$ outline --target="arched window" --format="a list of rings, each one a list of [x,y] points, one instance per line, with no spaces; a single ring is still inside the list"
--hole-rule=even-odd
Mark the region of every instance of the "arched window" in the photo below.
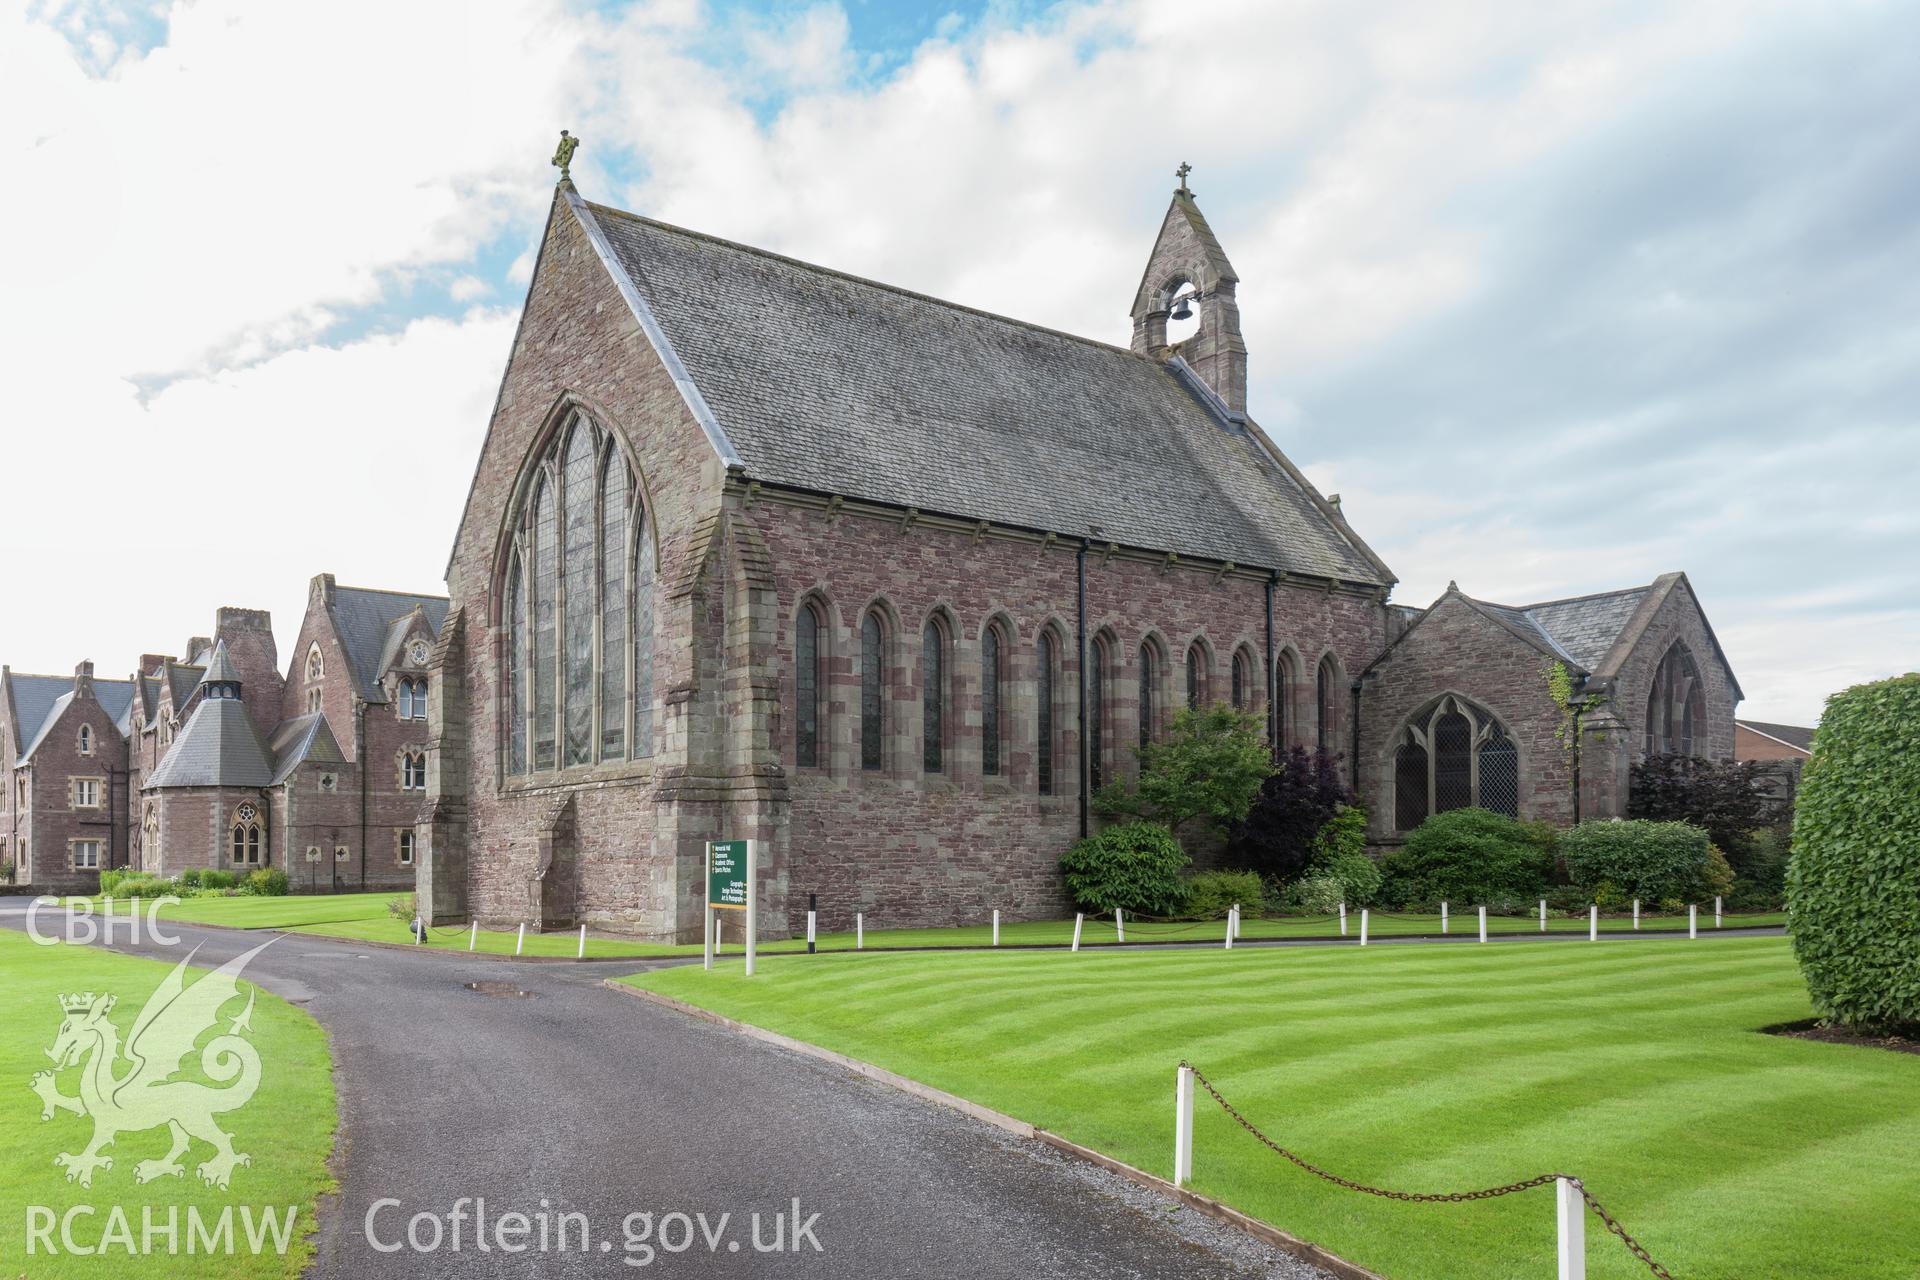
[[[1086,681],[1089,791],[1097,792],[1104,782],[1106,744],[1105,717],[1106,701],[1105,688],[1109,666],[1108,646],[1104,638],[1096,637],[1089,650],[1089,668],[1084,677]]]
[[[426,758],[423,753],[407,752],[401,756],[401,786],[403,790],[424,790],[426,786]]]
[[[1511,817],[1518,817],[1517,751],[1512,739],[1487,711],[1450,694],[1410,719],[1395,739],[1393,761],[1395,828],[1410,831],[1431,815],[1465,807],[1479,807]]]
[[[1036,689],[1037,713],[1036,739],[1038,788],[1040,795],[1054,794],[1054,698],[1056,663],[1056,647],[1051,631],[1041,631],[1037,645]]]
[[[399,718],[405,720],[423,720],[427,718],[427,680],[423,677],[402,677],[398,683],[397,712]]]
[[[1669,754],[1695,756],[1698,737],[1704,732],[1706,715],[1704,688],[1691,652],[1684,642],[1676,642],[1665,654],[1655,672],[1649,698],[1645,731],[1645,752],[1649,755]]]
[[[629,709],[627,690],[628,647],[626,630],[628,593],[627,519],[629,508],[628,470],[610,440],[601,465],[599,587],[602,660],[599,693],[600,736],[599,753],[602,761],[617,761],[625,758]]]
[[[235,823],[231,832],[231,853],[233,865],[258,868],[262,861],[261,828],[257,822],[243,821]]]
[[[1185,659],[1186,675],[1186,693],[1187,707],[1191,710],[1198,710],[1204,701],[1205,659],[1199,645],[1195,644],[1189,647]]]
[[[1138,730],[1139,744],[1143,749],[1150,744],[1154,735],[1158,710],[1158,672],[1157,655],[1150,641],[1142,644],[1138,653]]]
[[[82,724],[78,729],[78,753],[83,756],[90,756],[93,751],[93,736],[91,726]]]
[[[506,563],[502,621],[506,633],[503,705],[508,772],[518,774],[643,757],[651,753],[651,685],[652,555],[638,483],[611,433],[575,412],[536,463],[527,498],[514,523],[514,545]],[[413,718],[425,716],[425,681],[412,689]],[[403,688],[401,713],[407,715],[407,694]]]
[[[1248,709],[1249,682],[1248,677],[1248,660],[1244,651],[1236,651],[1233,656],[1231,668],[1231,704],[1236,711],[1244,711]]]
[[[1001,634],[997,625],[990,624],[981,635],[981,764],[983,776],[998,776],[1001,771],[1001,713],[1002,649]]]
[[[861,768],[872,772],[883,769],[885,764],[885,735],[886,673],[884,669],[885,635],[878,613],[869,612],[861,625]]]
[[[944,626],[936,619],[929,619],[923,628],[922,647],[923,769],[927,772],[942,772],[944,765],[944,747],[946,727],[947,683],[946,640]]]
[[[305,678],[308,682],[317,681],[324,677],[324,660],[321,648],[317,641],[311,644],[305,663]]]
[[[1292,653],[1284,650],[1276,661],[1273,712],[1272,718],[1275,748],[1284,751],[1289,745],[1293,729],[1293,700],[1298,684],[1298,670]]]
[[[508,726],[508,772],[513,774],[525,773],[527,766],[527,718],[525,712],[526,681],[524,668],[527,634],[526,584],[520,556],[515,554],[510,571],[508,590],[509,627],[508,632],[506,711]]]
[[[796,619],[795,668],[796,715],[796,758],[799,766],[811,768],[819,766],[819,739],[820,707],[821,619],[818,606],[811,601],[802,605]]]
[[[1329,654],[1320,662],[1316,676],[1316,746],[1322,750],[1333,751],[1339,729],[1338,669]]]

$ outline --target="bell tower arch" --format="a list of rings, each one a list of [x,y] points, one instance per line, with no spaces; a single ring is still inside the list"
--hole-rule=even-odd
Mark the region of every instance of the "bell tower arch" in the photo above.
[[[1186,179],[1192,167],[1184,163],[1176,170],[1179,180],[1132,304],[1132,350],[1162,360],[1179,355],[1234,413],[1246,412],[1246,355],[1236,294],[1238,275],[1196,203]],[[1188,321],[1198,316],[1189,336],[1170,342],[1168,321]]]

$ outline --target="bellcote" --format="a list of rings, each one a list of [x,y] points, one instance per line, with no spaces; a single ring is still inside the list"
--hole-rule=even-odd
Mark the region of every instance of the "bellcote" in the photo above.
[[[1181,165],[1179,185],[1165,216],[1132,305],[1132,350],[1160,360],[1179,356],[1236,414],[1246,412],[1246,353],[1236,295],[1238,276],[1186,185],[1187,166]],[[1192,331],[1170,340],[1169,320]]]

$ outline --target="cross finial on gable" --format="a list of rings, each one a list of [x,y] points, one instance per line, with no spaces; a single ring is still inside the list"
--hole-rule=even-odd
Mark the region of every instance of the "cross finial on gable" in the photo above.
[[[1177,194],[1191,196],[1192,192],[1188,189],[1187,178],[1193,169],[1190,163],[1183,161],[1176,170],[1176,175],[1179,180]]]
[[[551,161],[552,165],[560,169],[560,184],[570,184],[570,162],[579,145],[579,139],[563,128],[557,149]]]

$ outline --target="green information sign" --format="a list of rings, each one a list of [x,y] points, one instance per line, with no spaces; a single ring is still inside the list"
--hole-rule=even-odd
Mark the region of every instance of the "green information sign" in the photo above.
[[[746,910],[748,903],[747,841],[742,840],[711,842],[708,846],[708,905],[713,908]]]

